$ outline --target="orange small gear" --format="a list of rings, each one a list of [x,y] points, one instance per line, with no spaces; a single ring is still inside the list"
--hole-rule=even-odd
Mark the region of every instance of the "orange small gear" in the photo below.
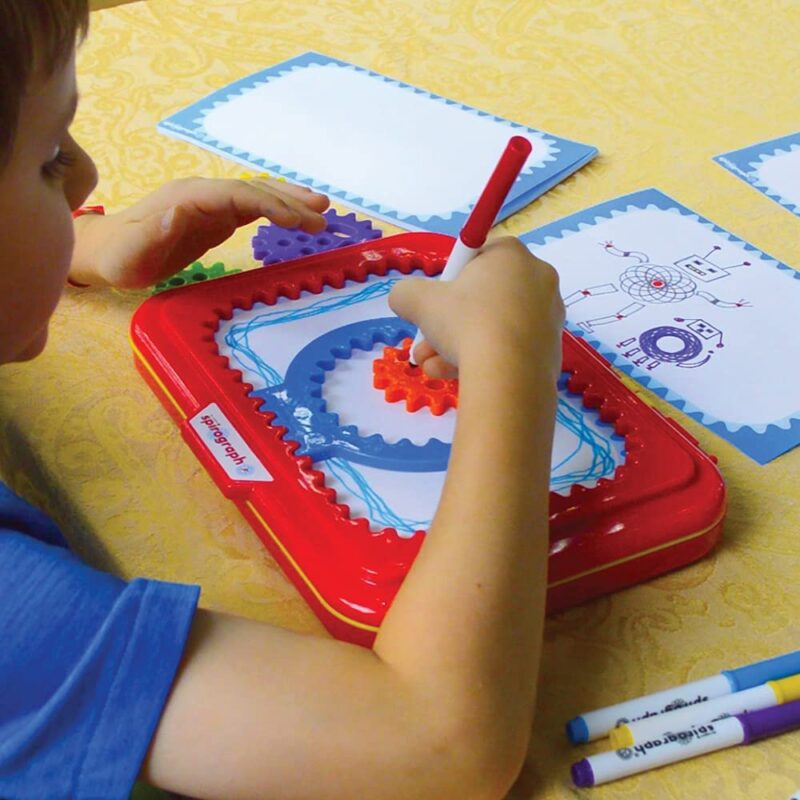
[[[409,363],[409,356],[412,339],[406,338],[399,347],[385,347],[382,356],[373,361],[373,384],[375,388],[384,390],[386,402],[397,402],[405,399],[407,412],[415,412],[426,406],[430,408],[431,413],[438,416],[451,408],[458,408],[458,379],[434,379],[427,377],[419,366],[414,366]]]

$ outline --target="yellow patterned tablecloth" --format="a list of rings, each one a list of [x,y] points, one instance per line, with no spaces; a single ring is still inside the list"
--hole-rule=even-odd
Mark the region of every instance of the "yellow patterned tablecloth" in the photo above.
[[[102,178],[94,199],[116,209],[175,176],[238,176],[238,166],[155,132],[158,120],[219,86],[310,48],[322,51],[523,123],[599,146],[600,158],[501,226],[515,234],[625,192],[654,185],[783,261],[800,267],[800,219],[715,165],[710,156],[799,129],[800,5],[794,0],[325,0],[302,4],[262,0],[150,0],[93,14],[93,29],[79,59],[83,102],[74,129],[97,159]],[[0,391],[2,469],[13,486],[48,509],[63,524],[77,550],[92,563],[128,578],[138,574],[203,584],[203,604],[306,631],[322,629],[236,511],[216,490],[132,365],[127,338],[128,319],[145,294],[90,291],[69,293],[56,314],[46,354],[32,364],[4,367]],[[800,647],[800,502],[800,448],[763,468],[646,392],[636,389],[683,423],[719,460],[731,494],[724,542],[714,555],[681,571],[558,616],[547,623],[538,715],[528,764],[511,797],[521,798],[786,800],[800,784],[800,733],[700,759],[588,792],[569,787],[568,764],[598,746],[575,751],[563,740],[562,723],[575,713]],[[212,253],[232,266],[249,267],[249,229]]]

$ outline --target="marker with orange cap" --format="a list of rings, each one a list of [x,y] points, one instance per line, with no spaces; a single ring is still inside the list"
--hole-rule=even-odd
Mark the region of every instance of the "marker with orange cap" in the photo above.
[[[652,717],[621,725],[611,730],[609,734],[612,749],[629,748],[663,734],[668,731],[676,734],[707,722],[712,722],[733,715],[762,709],[800,699],[800,674],[780,680],[769,681],[761,685],[742,691],[709,700],[701,704],[683,707]]]
[[[514,136],[509,141],[485,187],[457,238],[446,264],[440,276],[440,280],[454,280],[485,243],[488,234],[511,188],[525,164],[532,150],[532,146],[529,140],[521,136]],[[410,362],[414,364],[413,355],[414,349],[424,338],[423,334],[418,330],[410,349]]]

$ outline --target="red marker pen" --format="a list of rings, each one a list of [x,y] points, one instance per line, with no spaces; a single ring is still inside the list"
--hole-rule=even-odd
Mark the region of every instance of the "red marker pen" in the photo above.
[[[532,148],[530,141],[522,136],[514,136],[509,141],[483,191],[458,236],[444,268],[440,276],[440,280],[453,280],[477,253],[484,244],[488,234],[511,188],[527,160]],[[425,338],[419,329],[410,348],[410,362],[414,364],[413,353],[415,346]]]

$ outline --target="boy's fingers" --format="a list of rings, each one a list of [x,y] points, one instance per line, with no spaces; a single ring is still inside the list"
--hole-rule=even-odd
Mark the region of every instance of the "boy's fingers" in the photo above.
[[[458,378],[458,369],[454,366],[441,355],[436,354],[430,357],[422,359],[417,362],[425,374],[428,378],[447,380]],[[417,348],[418,353],[423,345],[429,344],[423,341]]]
[[[436,312],[440,311],[446,295],[450,288],[442,284],[419,278],[406,278],[395,284],[388,298],[391,309],[399,316],[421,327],[424,338],[414,349],[411,356],[414,363],[423,367],[424,371],[432,377],[454,377],[453,371],[445,359],[440,357],[439,351],[443,346],[443,341],[437,341],[437,335],[443,335],[439,327]]]
[[[300,226],[314,231],[323,229],[326,223],[322,216],[297,199],[281,193],[260,188],[247,181],[213,180],[199,180],[189,187],[192,191],[187,197],[178,200],[176,204],[184,207],[203,224],[227,224],[235,228],[265,217],[279,225],[289,228]]]
[[[248,181],[254,186],[260,189],[279,193],[297,199],[313,210],[320,212],[326,210],[330,204],[330,200],[326,195],[315,192],[308,187],[301,186],[266,177],[257,177]]]
[[[236,187],[231,197],[231,201],[235,209],[238,224],[245,224],[263,216],[285,227],[297,227],[303,219],[304,215],[310,213],[308,209],[288,196],[281,196],[277,193],[265,191],[251,184],[245,183]]]
[[[266,179],[240,180],[195,178],[177,181],[167,185],[131,210],[140,220],[168,205],[182,206],[203,225],[222,227],[227,224],[234,228],[253,222],[264,217],[281,226],[289,228],[299,227],[312,234],[326,228],[326,219],[319,213],[329,205],[327,197],[304,189]]]
[[[432,359],[432,358],[438,354],[432,344],[426,339],[422,339],[416,346],[411,354],[413,362],[421,367],[427,360]]]
[[[289,228],[298,227],[310,233],[315,233],[325,229],[327,223],[324,217],[305,202],[292,194],[271,188],[267,190],[251,182],[241,182],[230,197],[236,208],[238,225],[246,224],[264,216],[280,226]]]

